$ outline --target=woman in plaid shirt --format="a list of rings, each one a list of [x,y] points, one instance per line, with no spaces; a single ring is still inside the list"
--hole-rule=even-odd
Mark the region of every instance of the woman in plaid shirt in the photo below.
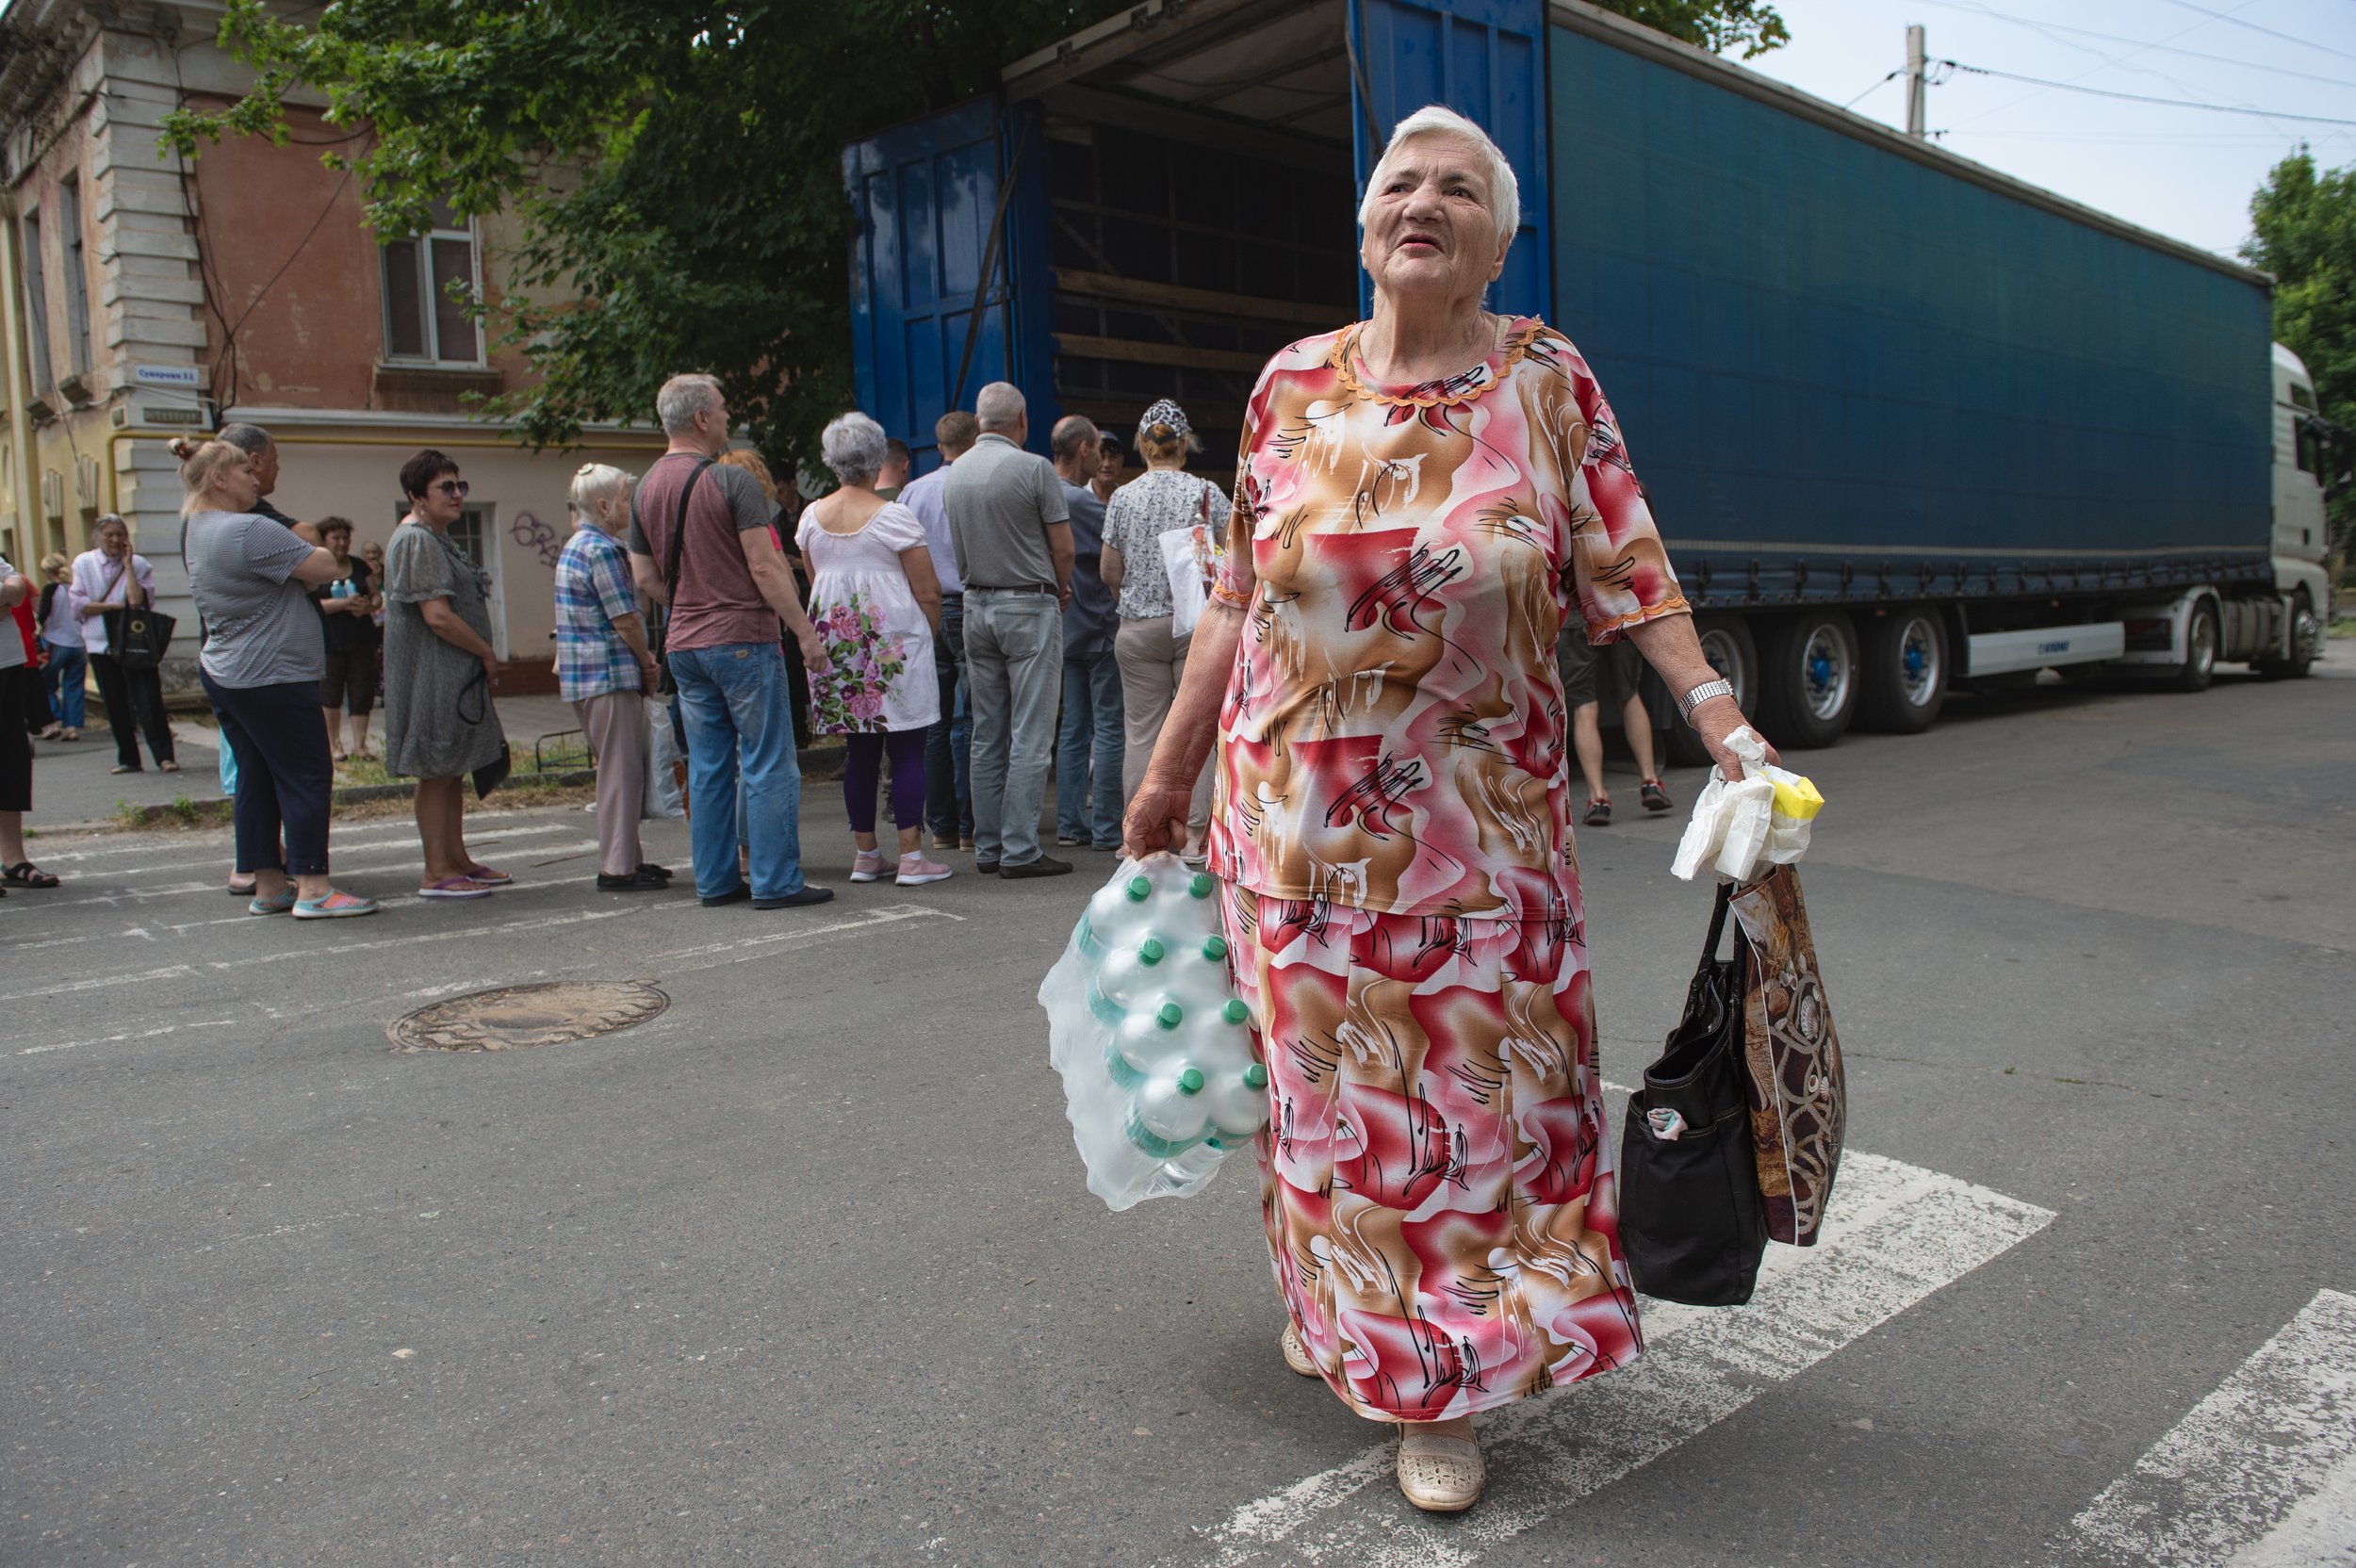
[[[654,689],[657,672],[624,547],[616,537],[627,528],[636,476],[608,466],[589,464],[577,470],[568,496],[575,528],[557,563],[554,583],[558,675],[561,694],[573,707],[597,760],[596,802],[600,857],[597,887],[604,891],[657,890],[668,886],[670,872],[643,861],[639,832],[646,770],[646,720],[642,694]]]

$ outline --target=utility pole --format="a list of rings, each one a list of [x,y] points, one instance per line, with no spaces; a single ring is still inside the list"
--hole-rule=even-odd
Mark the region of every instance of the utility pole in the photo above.
[[[1918,139],[1926,138],[1926,54],[1924,27],[1921,24],[1909,24],[1906,29],[1906,135]]]

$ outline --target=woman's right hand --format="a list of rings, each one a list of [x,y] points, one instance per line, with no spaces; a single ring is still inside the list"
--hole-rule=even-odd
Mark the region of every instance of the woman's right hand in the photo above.
[[[1177,853],[1186,842],[1192,793],[1191,783],[1170,784],[1148,773],[1131,802],[1124,818],[1122,853],[1137,859],[1157,852]]]
[[[499,662],[495,650],[486,650],[478,657],[483,672],[486,688],[495,688],[497,678]]]

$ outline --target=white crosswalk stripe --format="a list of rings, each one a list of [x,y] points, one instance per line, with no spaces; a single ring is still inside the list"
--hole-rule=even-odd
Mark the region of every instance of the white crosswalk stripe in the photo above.
[[[2062,1547],[2063,1560],[2074,1564],[2174,1568],[2344,1568],[2356,1564],[2356,1296],[2326,1290],[2318,1296],[2074,1520]]]
[[[1631,1367],[1511,1408],[1481,1425],[1491,1480],[1479,1511],[1444,1527],[1424,1519],[1387,1484],[1395,1450],[1386,1441],[1337,1467],[1240,1508],[1204,1534],[1207,1550],[1181,1560],[1219,1568],[1327,1563],[1336,1568],[1458,1568],[1660,1456],[2041,1229],[2054,1217],[2053,1212],[1936,1172],[1852,1151],[1844,1158],[1823,1239],[1813,1250],[1773,1248],[1752,1303],[1741,1309],[1701,1309],[1645,1302],[1646,1353]]]

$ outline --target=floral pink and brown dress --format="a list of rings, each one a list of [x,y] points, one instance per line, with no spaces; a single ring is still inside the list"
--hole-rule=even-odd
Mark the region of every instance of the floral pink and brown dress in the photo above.
[[[1221,597],[1247,605],[1246,629],[1219,717],[1209,868],[1221,879],[1236,975],[1270,1076],[1271,1123],[1260,1139],[1264,1214],[1277,1281],[1304,1346],[1337,1396],[1369,1419],[1420,1421],[1464,1416],[1629,1362],[1643,1348],[1633,1296],[1619,1248],[1565,768],[1566,717],[1552,647],[1573,612],[1600,644],[1648,619],[1688,612],[1607,402],[1574,345],[1535,318],[1502,318],[1488,359],[1451,380],[1405,388],[1375,383],[1354,352],[1359,327],[1294,343],[1268,363],[1249,403]]]

